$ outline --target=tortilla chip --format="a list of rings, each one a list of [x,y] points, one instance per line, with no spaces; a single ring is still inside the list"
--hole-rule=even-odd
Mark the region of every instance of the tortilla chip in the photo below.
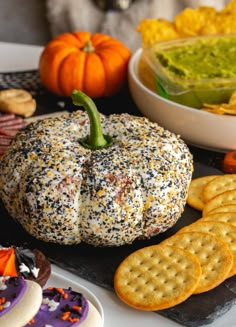
[[[210,7],[199,7],[195,9],[187,8],[185,9],[177,15],[176,15],[174,20],[176,28],[178,32],[187,36],[196,36],[201,34],[201,30],[205,27],[210,19],[211,18],[215,16],[216,12],[214,8]]]

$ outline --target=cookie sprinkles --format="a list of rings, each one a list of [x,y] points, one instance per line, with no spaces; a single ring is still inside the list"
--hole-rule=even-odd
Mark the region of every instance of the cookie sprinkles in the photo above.
[[[174,225],[183,212],[186,202],[187,192],[192,175],[193,167],[192,156],[183,140],[178,136],[143,117],[138,117],[127,114],[105,116],[93,111],[95,106],[91,100],[81,92],[76,91],[72,96],[74,104],[83,105],[89,113],[80,110],[57,117],[47,119],[30,124],[15,137],[9,149],[0,162],[0,195],[10,215],[20,223],[27,232],[42,241],[64,244],[76,244],[82,241],[97,246],[118,246],[132,242],[137,239],[148,238],[163,232]],[[99,138],[98,146],[94,149],[92,143],[96,143]],[[103,145],[99,145],[100,139]]]
[[[87,317],[89,308],[88,303],[85,297],[80,293],[74,291],[70,288],[66,289],[53,287],[49,287],[43,291],[43,299],[42,304],[40,309],[36,315],[27,325],[28,326],[36,327],[47,326],[54,327],[58,326],[63,327],[77,326],[81,324]],[[50,322],[50,324],[46,323]]]

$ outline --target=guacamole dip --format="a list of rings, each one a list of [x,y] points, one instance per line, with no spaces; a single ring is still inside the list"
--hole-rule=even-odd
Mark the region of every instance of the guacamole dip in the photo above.
[[[156,70],[156,79],[158,92],[165,97],[184,104],[196,107],[200,107],[204,102],[211,103],[226,102],[233,90],[236,89],[236,35],[228,35],[226,36],[219,36],[191,38],[174,42],[165,43],[156,46],[154,50],[157,61]]]
[[[174,47],[166,51],[160,51],[157,56],[162,65],[175,74],[182,78],[190,80],[197,80],[217,78],[229,78],[236,77],[236,37],[223,37],[219,38],[213,38],[195,39],[197,40],[181,47]]]

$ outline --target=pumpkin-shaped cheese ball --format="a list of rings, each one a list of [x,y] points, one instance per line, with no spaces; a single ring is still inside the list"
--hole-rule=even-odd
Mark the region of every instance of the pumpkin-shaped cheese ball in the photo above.
[[[92,100],[80,91],[74,91],[72,95],[74,104],[83,105],[89,113],[78,111],[59,117],[46,119],[29,125],[16,136],[9,149],[0,162],[0,195],[9,213],[32,235],[40,240],[64,244],[76,244],[82,241],[97,246],[117,246],[130,243],[137,239],[148,238],[164,231],[173,226],[180,217],[184,209],[187,193],[193,170],[192,156],[184,142],[176,135],[143,117],[137,117],[127,114],[99,115]]]

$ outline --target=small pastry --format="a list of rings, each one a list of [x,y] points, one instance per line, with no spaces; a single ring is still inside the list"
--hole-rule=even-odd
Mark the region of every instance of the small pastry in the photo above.
[[[0,111],[8,113],[11,113],[25,117],[28,117],[32,116],[36,109],[36,103],[35,99],[33,99],[31,94],[27,91],[22,89],[8,89],[0,91]]]

